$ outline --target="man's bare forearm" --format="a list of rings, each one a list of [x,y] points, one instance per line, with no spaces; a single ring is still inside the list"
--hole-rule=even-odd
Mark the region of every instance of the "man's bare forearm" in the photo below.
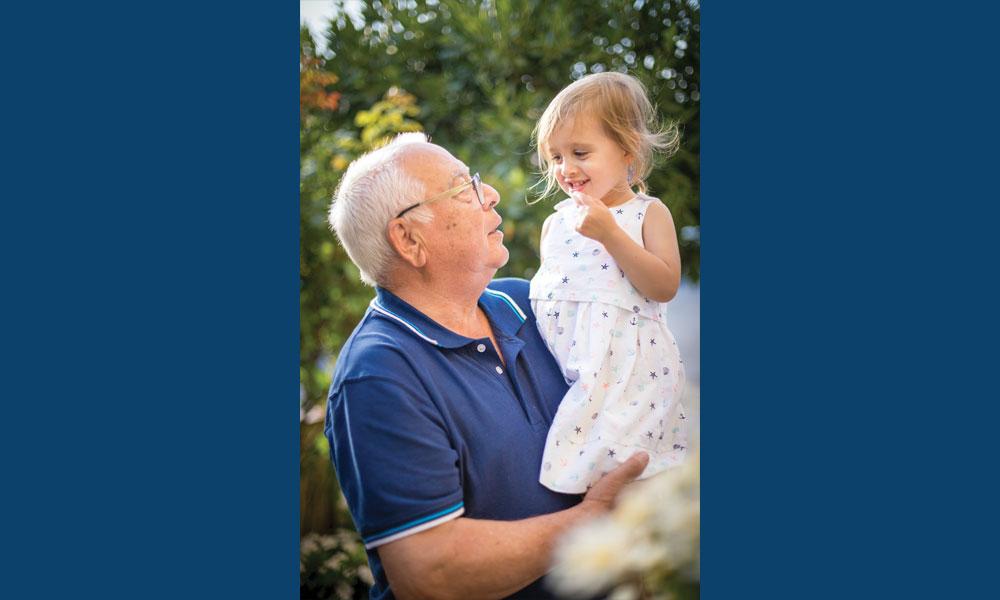
[[[559,536],[574,524],[597,513],[584,503],[566,510],[516,521],[501,521],[460,518],[412,536],[421,537],[419,551],[414,548],[387,548],[379,550],[392,588],[400,598],[502,598],[522,589],[545,574],[551,565],[552,554]]]

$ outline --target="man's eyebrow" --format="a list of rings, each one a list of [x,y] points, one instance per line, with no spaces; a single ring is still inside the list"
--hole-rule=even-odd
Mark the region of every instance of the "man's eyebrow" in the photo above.
[[[457,169],[453,172],[452,176],[452,180],[459,178],[466,178],[470,177],[470,171],[467,167],[463,169]]]

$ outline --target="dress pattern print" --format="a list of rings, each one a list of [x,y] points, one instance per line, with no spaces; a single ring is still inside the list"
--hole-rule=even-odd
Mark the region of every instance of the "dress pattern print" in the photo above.
[[[648,300],[635,289],[603,245],[574,231],[579,209],[572,199],[558,203],[542,244],[543,262],[530,284],[530,298],[540,332],[570,386],[557,411],[547,437],[539,479],[547,488],[564,493],[583,493],[601,477],[640,450],[647,452],[651,460],[639,479],[650,477],[683,462],[688,445],[686,419],[680,399],[684,386],[683,365],[675,339],[666,325],[666,304]],[[631,238],[642,246],[642,226],[647,207],[656,199],[641,195],[610,209],[614,219]]]

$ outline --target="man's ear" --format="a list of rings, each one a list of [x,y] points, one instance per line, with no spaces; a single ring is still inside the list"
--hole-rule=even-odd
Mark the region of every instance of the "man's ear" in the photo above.
[[[413,222],[408,222],[401,218],[396,218],[389,222],[387,229],[387,237],[390,244],[403,261],[416,268],[423,267],[427,259],[427,254],[423,236],[414,226]]]

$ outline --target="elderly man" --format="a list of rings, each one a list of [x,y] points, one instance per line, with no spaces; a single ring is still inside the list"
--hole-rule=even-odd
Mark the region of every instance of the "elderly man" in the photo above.
[[[648,457],[641,453],[602,479],[584,496],[553,493],[537,481],[546,433],[567,385],[536,330],[524,280],[491,280],[508,259],[497,211],[498,193],[442,147],[430,144],[422,134],[403,134],[388,145],[357,159],[345,173],[330,210],[330,223],[366,282],[376,287],[376,298],[339,355],[329,397],[326,429],[335,468],[353,518],[366,547],[374,579],[372,598],[452,598],[549,597],[540,580],[548,569],[555,539],[572,524],[607,511],[620,488],[642,472]]]

